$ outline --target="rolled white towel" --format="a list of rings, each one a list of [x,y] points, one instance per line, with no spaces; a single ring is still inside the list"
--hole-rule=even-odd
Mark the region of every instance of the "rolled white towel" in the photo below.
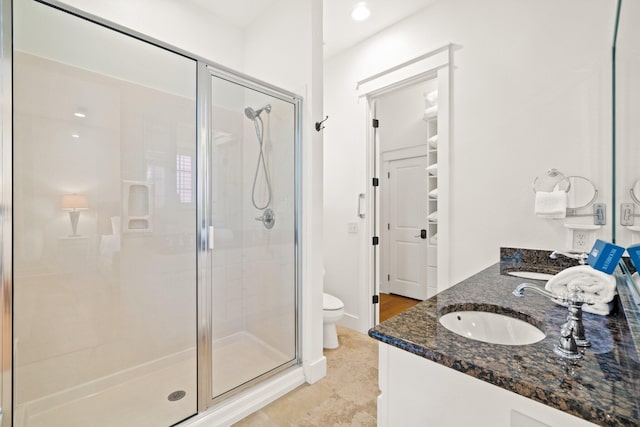
[[[557,295],[565,295],[569,293],[577,293],[587,301],[594,304],[583,304],[583,310],[590,313],[607,315],[610,311],[611,307],[608,305],[613,299],[616,294],[616,280],[614,276],[605,273],[594,269],[588,265],[581,265],[568,268],[557,274],[546,283],[545,289]]]
[[[543,218],[554,219],[566,218],[567,202],[567,193],[561,190],[548,192],[537,191],[535,198],[535,208],[534,210],[536,215]]]
[[[428,193],[428,196],[432,199],[437,199],[438,197],[438,189],[436,188]]]
[[[585,303],[582,307],[583,311],[594,314],[601,315],[605,316],[610,314],[610,313],[613,308],[613,301],[608,303],[597,303],[590,305]]]
[[[433,104],[437,102],[438,100],[438,92],[439,91],[435,90],[425,94],[425,99],[428,103]]]
[[[432,148],[437,149],[438,147],[438,134],[432,136],[427,140],[429,144]]]
[[[424,114],[424,119],[428,119],[437,116],[438,112],[438,106],[436,105],[425,109]]]
[[[569,293],[583,294],[588,300],[601,303],[607,303],[613,300],[616,294],[616,290],[615,283],[613,287],[597,278],[592,276],[588,277],[580,277],[570,280],[567,284],[566,288]]]
[[[438,168],[438,164],[436,163],[426,167],[426,171],[431,175],[433,176],[437,176]]]

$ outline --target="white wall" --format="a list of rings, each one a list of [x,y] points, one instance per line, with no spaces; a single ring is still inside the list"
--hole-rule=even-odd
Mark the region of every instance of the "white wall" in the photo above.
[[[99,0],[61,0],[66,4],[163,42],[236,70],[242,70],[243,62],[244,30],[207,11],[191,3],[185,8],[185,3],[171,0],[112,0],[107,2]]]
[[[569,0],[561,3],[552,1],[450,0],[439,2],[327,61],[325,65],[325,112],[333,118],[325,131],[325,244],[330,248],[325,257],[325,290],[343,299],[347,315],[345,324],[365,332],[368,327],[366,310],[359,309],[362,298],[369,298],[363,261],[370,244],[370,236],[362,227],[358,235],[346,233],[346,222],[358,220],[355,215],[355,197],[366,189],[365,163],[366,131],[364,100],[357,101],[356,82],[452,42],[451,176],[450,215],[451,232],[450,275],[452,284],[497,261],[499,246],[516,246],[534,248],[564,248],[567,238],[561,221],[540,220],[534,216],[531,183],[536,176],[554,167],[570,175],[583,175],[594,181],[601,191],[600,201],[610,204],[610,60],[609,53],[615,8],[610,2]],[[608,225],[600,235],[610,236]]]

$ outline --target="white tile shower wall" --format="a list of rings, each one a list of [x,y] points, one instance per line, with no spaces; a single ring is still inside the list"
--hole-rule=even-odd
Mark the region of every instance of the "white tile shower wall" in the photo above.
[[[293,108],[290,104],[274,99],[269,100],[250,94],[246,105],[262,105],[267,102],[271,102],[272,110],[269,115],[262,115],[265,125],[264,138],[266,161],[270,173],[272,196],[271,206],[276,216],[276,224],[271,230],[267,230],[261,222],[254,219],[263,213],[252,205],[251,196],[259,146],[253,124],[246,119],[244,139],[245,143],[244,158],[244,198],[242,202],[245,210],[244,219],[245,238],[243,260],[243,280],[245,295],[245,315],[247,331],[284,355],[293,355],[295,339],[295,260],[293,203],[294,199],[294,131]],[[258,205],[267,198],[261,169],[255,193]]]
[[[20,404],[187,349],[195,345],[195,273],[191,260],[195,259],[193,221],[167,223],[168,218],[178,218],[194,208],[178,204],[170,177],[175,175],[175,146],[195,137],[177,130],[194,118],[194,109],[192,101],[95,74],[62,64],[17,53],[16,73],[24,77],[37,74],[26,88],[19,86],[26,79],[16,79],[17,91],[26,95],[15,100],[17,160],[21,162],[14,182],[16,190],[15,241],[16,327],[16,404]],[[155,194],[157,221],[153,234],[122,236],[120,250],[105,253],[99,243],[112,235],[111,218],[120,215],[121,179],[147,180],[145,164],[162,165],[166,174],[166,185]],[[87,194],[90,209],[81,212],[79,231],[81,238],[69,239],[70,227],[68,215],[59,208],[59,196],[66,191]],[[81,140],[70,138],[66,108],[54,108],[63,98],[75,103],[78,86],[92,114],[79,129]],[[140,103],[152,104],[147,121],[130,122],[128,109]],[[24,244],[33,240],[40,241],[37,251],[31,252]],[[165,134],[145,133],[148,127],[166,130]]]

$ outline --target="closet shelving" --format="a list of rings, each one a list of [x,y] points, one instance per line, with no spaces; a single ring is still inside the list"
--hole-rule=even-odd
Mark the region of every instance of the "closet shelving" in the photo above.
[[[427,293],[429,298],[437,293],[437,264],[438,228],[438,147],[439,143],[438,138],[438,90],[425,93],[425,109],[423,118],[427,124],[427,142],[428,146],[427,165],[426,171],[428,175],[427,186],[428,207],[427,216]]]

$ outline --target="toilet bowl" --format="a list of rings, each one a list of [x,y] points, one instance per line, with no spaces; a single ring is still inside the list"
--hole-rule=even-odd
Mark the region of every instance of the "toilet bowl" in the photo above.
[[[336,349],[339,345],[336,328],[336,324],[344,315],[344,305],[342,301],[336,297],[329,294],[323,293],[323,347],[329,349]]]

